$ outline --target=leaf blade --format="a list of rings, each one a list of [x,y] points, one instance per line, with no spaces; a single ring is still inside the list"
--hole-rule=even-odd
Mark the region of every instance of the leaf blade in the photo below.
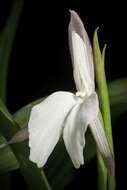
[[[4,28],[2,32],[1,30],[0,37],[0,96],[1,98],[5,103],[6,99],[6,94],[7,76],[8,72],[9,60],[12,49],[13,43],[15,36],[18,25],[20,19],[23,6],[23,0],[16,0],[18,1],[14,1],[14,2],[10,15]]]
[[[104,123],[105,134],[106,134],[111,150],[113,155],[114,155],[113,141],[112,136],[111,115],[110,109],[109,96],[107,84],[106,78],[104,65],[105,57],[105,51],[106,47],[105,45],[102,54],[101,53],[99,45],[98,36],[97,34],[98,28],[95,30],[93,41],[94,56],[94,60],[95,70],[97,84],[98,88],[98,92],[100,107]],[[101,189],[102,183],[104,184],[104,187],[102,188],[106,189],[107,187],[107,178],[106,169],[104,165],[100,159],[100,155],[98,158],[98,164],[100,164],[101,170],[98,170],[98,172],[102,172],[99,175],[100,178],[98,180],[99,185],[99,189]],[[115,188],[115,174],[113,177],[109,178],[108,179],[108,186],[110,190],[116,189]],[[103,178],[101,177],[104,176]],[[103,182],[102,181],[103,179]]]

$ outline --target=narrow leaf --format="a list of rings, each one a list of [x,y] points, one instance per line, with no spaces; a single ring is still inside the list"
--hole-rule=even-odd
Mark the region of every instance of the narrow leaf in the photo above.
[[[7,146],[3,148],[0,148],[0,174],[3,174],[8,172],[19,168],[19,164],[15,156],[10,147],[11,146]],[[0,145],[5,143],[6,141],[6,140],[2,135],[0,138]]]
[[[23,6],[23,0],[15,0],[9,17],[7,20],[7,22],[3,29],[0,33],[0,97],[4,102],[6,99],[6,92],[7,78],[8,70],[9,60],[13,45],[13,43],[15,36],[17,28],[21,14]]]
[[[102,108],[103,110],[103,106],[101,102],[103,102],[103,98],[102,95],[103,97],[102,89],[103,85],[102,76],[103,71],[102,60],[102,56],[100,51],[98,39],[97,34],[98,28],[95,30],[93,42],[94,58],[95,69],[96,79],[98,87],[98,92],[100,107],[101,111],[99,116],[99,119],[100,117],[102,122],[103,119],[101,117],[101,113],[102,111],[102,117],[103,115]],[[105,166],[102,158],[98,150],[97,151],[97,155],[98,177],[98,188],[99,190],[103,189],[106,190],[107,188],[107,170]],[[105,122],[103,125],[103,126],[105,130]]]
[[[127,111],[127,78],[123,78],[123,79],[116,80],[110,83],[109,84],[108,86],[110,101],[112,121],[115,122],[121,115]]]
[[[97,31],[99,29],[96,29],[94,35],[93,42],[94,54],[94,58],[95,70],[96,78],[98,89],[99,100],[100,106],[101,111],[104,123],[104,127],[106,135],[110,145],[113,154],[113,148],[112,132],[111,123],[111,115],[110,110],[109,97],[108,90],[105,73],[104,64],[105,53],[106,45],[103,50],[102,55],[101,54],[101,53],[98,40]],[[115,188],[115,176],[111,178],[113,179],[109,179],[109,187],[111,186],[113,186],[109,189],[112,190]],[[101,184],[101,179],[99,179],[99,180]],[[104,172],[105,174],[105,170],[104,168]],[[102,173],[103,175],[103,172]],[[104,179],[105,181],[105,178]]]

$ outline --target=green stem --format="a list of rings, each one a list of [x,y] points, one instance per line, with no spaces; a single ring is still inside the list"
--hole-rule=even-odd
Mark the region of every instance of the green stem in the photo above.
[[[52,190],[51,186],[49,184],[47,179],[43,170],[41,170],[41,174],[43,179],[42,180],[44,181],[45,185],[47,188],[47,190]]]
[[[98,177],[98,190],[107,190],[107,169],[106,169],[101,155],[99,151],[97,149],[97,163]]]
[[[97,163],[98,177],[98,190],[107,190],[107,170],[105,166],[104,162],[100,153],[98,149],[97,150]],[[100,110],[99,113],[99,118],[103,127],[104,127],[104,124],[102,116]]]

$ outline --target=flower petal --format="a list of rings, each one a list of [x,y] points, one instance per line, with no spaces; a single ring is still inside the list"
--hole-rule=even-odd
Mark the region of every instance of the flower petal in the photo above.
[[[93,55],[91,45],[86,31],[85,30],[84,26],[80,18],[75,11],[70,11],[71,13],[71,18],[69,26],[69,42],[71,55],[74,69],[74,77],[76,85],[78,91],[84,91],[89,95],[93,92],[95,88],[94,85],[94,72],[93,59]]]
[[[46,162],[49,156],[53,150],[58,141],[62,131],[64,120],[66,116],[70,110],[78,101],[78,100],[72,93],[66,92],[56,92],[51,95],[47,98],[41,103],[33,107],[31,113],[29,122],[28,126],[29,134],[30,157],[30,160],[36,163],[37,163],[38,167],[43,167]]]
[[[108,170],[110,176],[112,176],[114,172],[114,169],[115,165],[113,157],[108,143],[104,130],[102,126],[98,117],[90,123],[90,128],[96,142],[99,150],[103,158],[105,164]]]
[[[93,94],[84,100],[84,102],[74,106],[68,116],[66,121],[65,122],[65,127],[63,131],[63,136],[66,148],[70,156],[75,167],[75,168],[79,168],[80,166],[80,165],[84,164],[83,151],[83,149],[85,145],[85,136],[84,136],[87,129],[88,124],[94,119],[97,117],[98,111],[98,101],[96,93],[93,93]]]

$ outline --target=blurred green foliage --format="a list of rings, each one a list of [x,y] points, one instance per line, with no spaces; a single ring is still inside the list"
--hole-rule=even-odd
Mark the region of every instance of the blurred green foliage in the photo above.
[[[19,21],[21,16],[23,5],[23,0],[15,0],[13,4],[12,11],[11,9],[10,15],[2,31],[0,31],[0,96],[1,98],[5,103],[6,99],[6,91],[7,81],[8,71],[9,61],[13,45],[13,43],[18,26]]]

